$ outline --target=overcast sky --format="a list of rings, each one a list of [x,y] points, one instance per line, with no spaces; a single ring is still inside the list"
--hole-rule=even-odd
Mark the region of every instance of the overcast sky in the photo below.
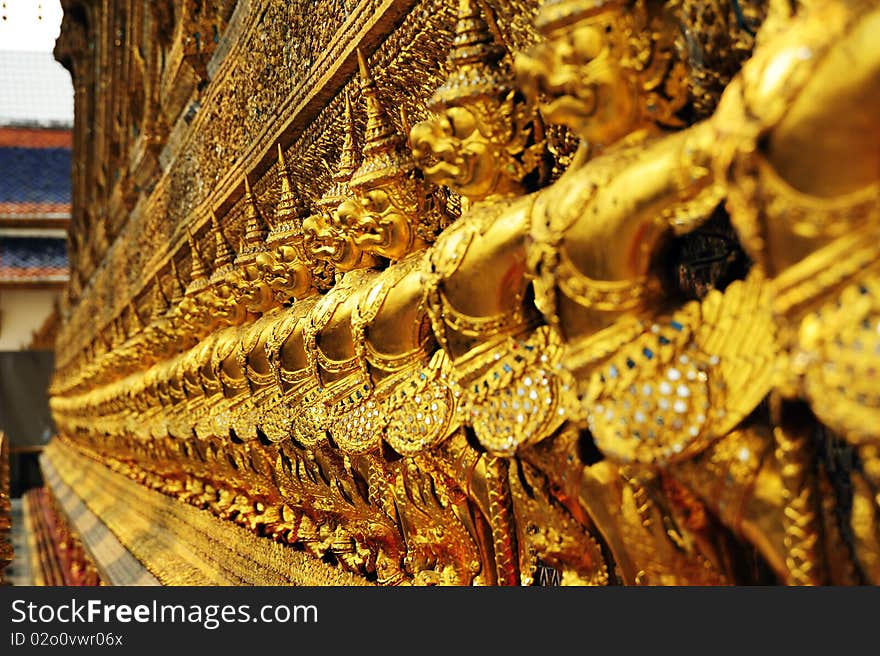
[[[37,124],[44,125],[71,124],[73,117],[73,90],[69,73],[54,58],[52,53],[60,28],[62,13],[60,0],[0,0],[0,125]],[[27,54],[27,50],[38,54]]]
[[[0,50],[25,50],[50,52],[54,49],[55,40],[59,34],[62,15],[60,0],[0,0]]]

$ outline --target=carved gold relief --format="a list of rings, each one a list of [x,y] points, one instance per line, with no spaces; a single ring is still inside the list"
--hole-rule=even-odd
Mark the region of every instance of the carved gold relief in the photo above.
[[[552,0],[506,4],[480,0],[406,2],[362,3],[321,30],[307,24],[308,5],[285,7],[267,0],[236,7],[222,2],[182,21],[165,49],[207,80],[196,118],[171,116],[186,78],[178,67],[163,78],[141,54],[128,98],[135,121],[169,169],[138,165],[116,185],[91,170],[97,192],[77,191],[70,312],[61,339],[51,405],[64,443],[139,483],[355,575],[384,585],[843,584],[878,582],[878,420],[878,129],[868,108],[880,100],[876,77],[878,10],[873,2],[707,2],[644,0]],[[162,244],[148,265],[115,281],[109,273],[139,244]],[[218,55],[199,49],[185,25],[218,25]],[[78,49],[69,26],[75,81],[103,75]],[[78,126],[87,125],[95,91],[77,94]],[[294,51],[302,64],[291,81],[276,81]],[[117,132],[101,133],[120,151],[139,148]],[[98,306],[103,321],[88,329],[82,317]],[[262,37],[252,14],[260,9],[266,26]],[[322,46],[343,57],[314,59]],[[372,37],[353,41],[366,24]]]

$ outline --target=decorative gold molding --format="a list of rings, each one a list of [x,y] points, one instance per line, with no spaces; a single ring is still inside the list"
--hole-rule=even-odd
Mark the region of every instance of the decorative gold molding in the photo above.
[[[75,489],[89,509],[101,518],[122,543],[165,585],[368,585],[367,581],[333,567],[294,549],[254,536],[251,532],[142,486],[77,453],[75,449],[55,439],[44,453],[65,483]],[[119,503],[120,498],[128,500],[125,504]]]

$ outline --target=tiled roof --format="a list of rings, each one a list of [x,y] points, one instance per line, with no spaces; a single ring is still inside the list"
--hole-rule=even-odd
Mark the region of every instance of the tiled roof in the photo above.
[[[73,123],[73,87],[69,72],[55,60],[51,52],[0,51],[0,126],[17,125],[52,127],[70,127]]]
[[[17,127],[0,126],[0,147],[14,146],[32,148],[72,148],[72,130],[68,128]]]
[[[33,205],[61,206],[53,208],[55,212],[68,212],[71,196],[71,151],[67,148],[38,148],[6,147],[0,146],[0,215],[33,213],[38,211]],[[53,211],[50,207],[42,211]]]
[[[25,282],[66,280],[68,273],[68,266],[65,240],[54,238],[22,237],[1,237],[0,242],[0,282]]]

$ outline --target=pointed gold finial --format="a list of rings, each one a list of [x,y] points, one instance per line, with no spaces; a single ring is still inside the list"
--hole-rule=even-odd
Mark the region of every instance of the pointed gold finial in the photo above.
[[[495,40],[480,10],[478,3],[473,0],[460,0],[453,44],[447,59],[451,69],[450,75],[428,100],[427,105],[433,111],[439,111],[446,107],[466,104],[480,97],[496,98],[504,96],[513,89],[513,76],[508,66],[501,63],[505,51]]]
[[[161,282],[157,276],[157,278],[153,290],[153,299],[151,309],[151,320],[155,320],[164,315],[168,308],[168,300],[165,295],[162,288]],[[173,273],[176,279],[176,270]]]
[[[362,92],[366,100],[367,120],[365,132],[364,159],[361,165],[351,178],[350,186],[353,190],[382,183],[393,179],[406,177],[415,166],[404,138],[395,128],[382,104],[377,87],[362,51],[358,48],[357,53],[360,72]]]
[[[121,343],[124,343],[127,337],[124,322],[123,314],[122,313],[111,323],[111,339],[114,346]]]
[[[366,100],[367,110],[367,119],[363,152],[366,159],[379,152],[383,152],[394,148],[403,140],[392,124],[378,94],[378,89],[362,51],[357,48],[357,54],[360,72],[362,93]]]
[[[345,96],[344,138],[338,165],[331,175],[333,183],[324,195],[314,203],[317,208],[326,213],[332,212],[344,199],[350,195],[349,183],[357,168],[357,158],[354,131],[354,124],[349,95],[346,91]]]
[[[246,226],[241,248],[236,259],[236,263],[243,258],[249,257],[260,251],[265,250],[265,242],[268,231],[267,227],[260,213],[247,176],[245,176],[244,210],[246,221]]]
[[[357,48],[356,53],[360,76],[363,86],[373,83],[370,69],[367,65],[365,57],[361,48]]]
[[[190,279],[183,292],[183,297],[191,297],[200,293],[203,289],[209,285],[209,278],[207,274],[205,265],[197,244],[190,228],[188,226],[187,230],[191,259],[191,264]]]
[[[109,324],[97,331],[95,340],[96,350],[100,353],[105,353],[112,348],[112,343],[107,334],[109,331]]]
[[[283,150],[280,143],[277,145],[278,155],[278,171],[281,189],[278,204],[275,209],[273,225],[266,239],[267,242],[274,242],[301,233],[302,221],[308,214],[307,209],[299,196],[295,194],[290,182],[289,172]]]
[[[353,115],[349,93],[345,91],[345,112],[344,116],[345,128],[344,139],[340,155],[340,159],[333,176],[334,181],[341,184],[349,182],[351,178],[358,166],[358,160],[354,136],[354,124]]]
[[[279,171],[285,175],[289,175],[289,173],[283,149],[280,142],[276,143],[277,149]],[[289,180],[288,185],[289,187]]]
[[[301,205],[299,198],[293,192],[292,186],[290,182],[290,175],[283,149],[279,141],[277,145],[278,159],[277,157],[278,174],[280,185],[279,203],[276,207],[275,216],[275,223],[289,221],[294,213]]]
[[[190,280],[188,288],[200,285],[203,281],[207,281],[207,277],[206,270],[191,230],[187,227],[187,236],[190,250],[191,260],[191,265]],[[174,262],[172,259],[172,267],[175,267]],[[176,278],[176,268],[174,272]]]
[[[234,259],[234,254],[220,227],[219,222],[213,209],[210,212],[212,229],[214,234],[216,247],[215,252],[215,271],[231,265]]]
[[[495,63],[504,56],[504,49],[497,44],[480,10],[478,3],[473,0],[460,0],[455,35],[452,49],[448,57],[448,61],[457,65],[461,65],[469,63]]]

